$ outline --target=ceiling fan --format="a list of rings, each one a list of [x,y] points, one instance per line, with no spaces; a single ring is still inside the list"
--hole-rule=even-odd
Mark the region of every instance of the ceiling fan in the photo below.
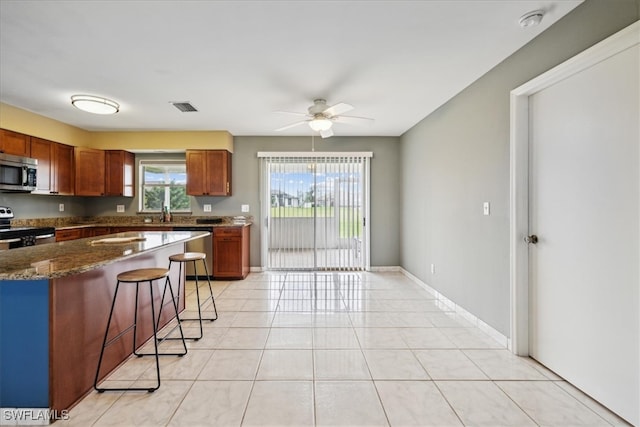
[[[319,132],[322,138],[327,138],[333,136],[332,126],[334,122],[338,123],[353,124],[371,123],[374,120],[370,118],[351,116],[344,116],[343,114],[354,109],[352,105],[344,103],[339,103],[332,106],[328,106],[325,99],[315,99],[313,105],[308,108],[308,113],[304,113],[283,111],[278,111],[278,113],[289,114],[306,117],[306,119],[287,125],[275,130],[282,131],[302,124],[307,123],[312,130]]]

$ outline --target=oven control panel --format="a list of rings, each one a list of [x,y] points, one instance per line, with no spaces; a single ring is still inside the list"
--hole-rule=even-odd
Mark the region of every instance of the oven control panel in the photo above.
[[[13,219],[14,217],[14,215],[12,209],[8,207],[4,207],[0,206],[0,219]]]

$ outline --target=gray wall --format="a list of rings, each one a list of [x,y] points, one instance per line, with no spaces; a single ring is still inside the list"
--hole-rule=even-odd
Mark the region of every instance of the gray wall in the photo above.
[[[27,193],[0,193],[0,206],[7,206],[12,208],[16,219],[50,218],[57,217],[85,216],[85,206],[84,197],[41,195],[34,195]],[[59,204],[64,204],[64,212],[59,212]]]
[[[640,0],[588,0],[520,50],[497,66],[403,135],[401,139],[402,191],[401,266],[503,334],[509,336],[509,115],[510,91],[527,81],[580,52],[637,20]],[[491,202],[491,216],[483,216],[482,203]],[[435,274],[431,274],[430,264],[435,264]]]

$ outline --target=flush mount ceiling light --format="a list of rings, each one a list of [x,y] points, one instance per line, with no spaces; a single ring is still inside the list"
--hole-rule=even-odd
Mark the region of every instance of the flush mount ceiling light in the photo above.
[[[105,115],[110,114],[116,114],[119,110],[119,104],[114,101],[101,97],[89,95],[75,95],[71,97],[72,105],[81,110],[92,113]]]
[[[321,118],[315,118],[312,120],[308,122],[311,129],[317,132],[320,132],[325,131],[331,128],[332,124],[331,120],[325,118],[319,117]]]
[[[540,10],[538,10],[527,13],[519,18],[519,25],[523,28],[525,28],[539,25],[544,15],[544,11]]]

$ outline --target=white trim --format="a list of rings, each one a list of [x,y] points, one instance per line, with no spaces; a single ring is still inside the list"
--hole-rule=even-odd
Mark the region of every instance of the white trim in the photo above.
[[[402,270],[403,269],[399,266],[371,266],[369,270],[371,272],[401,272]]]
[[[443,310],[453,311],[462,317],[470,323],[484,332],[498,343],[506,348],[510,348],[510,342],[508,338],[495,329],[442,294],[403,268],[399,270],[406,276],[429,292],[433,294],[436,300],[436,304]]]
[[[529,356],[529,296],[528,246],[523,240],[529,233],[528,226],[529,220],[528,216],[529,138],[529,96],[599,63],[616,54],[640,43],[640,20],[537,77],[511,91],[510,122],[510,302],[510,325],[511,349],[516,355]]]
[[[307,158],[330,157],[373,157],[373,152],[257,152],[257,158],[268,157],[293,158]]]

